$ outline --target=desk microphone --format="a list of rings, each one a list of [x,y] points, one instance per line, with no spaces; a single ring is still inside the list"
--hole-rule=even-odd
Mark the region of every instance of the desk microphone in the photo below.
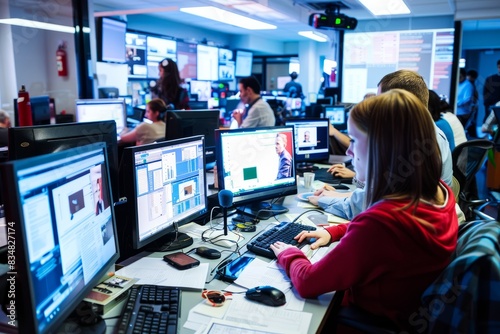
[[[227,209],[232,206],[233,200],[233,193],[229,190],[223,189],[219,191],[218,196],[220,206],[223,208],[224,226],[224,235],[227,236],[228,234],[227,213]]]

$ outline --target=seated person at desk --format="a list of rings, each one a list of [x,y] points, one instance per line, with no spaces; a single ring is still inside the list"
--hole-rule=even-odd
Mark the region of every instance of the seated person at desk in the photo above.
[[[390,319],[402,329],[409,327],[408,319],[411,313],[417,311],[422,293],[449,263],[449,259],[456,246],[458,226],[453,191],[440,179],[442,164],[431,115],[418,98],[403,89],[395,89],[379,96],[368,99],[354,107],[348,121],[348,129],[351,140],[347,153],[351,156],[358,178],[366,184],[367,209],[353,218],[351,222],[299,234],[295,238],[300,242],[309,237],[318,239],[311,246],[312,250],[337,240],[341,241],[319,261],[312,264],[302,251],[291,245],[277,242],[271,246],[279,264],[285,269],[298,293],[304,298],[313,298],[330,291],[347,290],[343,304],[355,305],[371,313]],[[421,163],[413,165],[414,171],[402,178],[398,159],[402,158],[408,161],[415,157],[417,151]],[[426,149],[418,144],[426,142]],[[401,124],[396,130],[392,124]]]
[[[166,125],[162,118],[163,113],[166,111],[166,104],[162,99],[156,98],[147,103],[144,117],[150,121],[145,121],[138,125],[131,131],[121,135],[120,143],[134,143],[137,145],[152,143],[157,140],[165,137]]]
[[[10,118],[8,113],[6,111],[0,110],[0,147],[8,146],[8,130],[11,126]]]
[[[232,116],[237,123],[239,128],[249,128],[270,126],[274,126],[276,122],[274,112],[267,102],[260,97],[260,85],[255,77],[249,77],[241,78],[238,85],[239,87],[240,98],[243,103],[248,105],[245,111],[235,110]]]
[[[340,217],[347,219],[351,219],[365,209],[365,193],[364,188],[357,188],[352,193],[348,193],[349,198],[344,194],[321,189],[315,192],[314,196],[309,198],[310,202],[321,207],[326,211]],[[429,92],[426,84],[422,77],[416,72],[408,70],[399,70],[384,76],[378,84],[378,89],[379,93],[383,93],[395,88],[404,89],[415,95],[427,108],[429,96]],[[443,132],[433,123],[432,126],[436,134],[442,161],[441,177],[447,185],[451,185],[453,172],[452,163],[452,157],[449,144]],[[349,137],[337,131],[339,135],[344,136],[346,142],[350,140]],[[398,163],[399,167],[404,169],[403,163]],[[370,97],[362,102],[372,99],[374,97]],[[395,131],[391,127],[388,131]]]

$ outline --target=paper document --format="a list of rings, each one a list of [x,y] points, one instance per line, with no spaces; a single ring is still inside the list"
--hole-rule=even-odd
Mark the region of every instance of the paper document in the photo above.
[[[197,267],[192,268],[185,270],[178,270],[169,265],[161,258],[145,257],[117,271],[116,275],[136,278],[140,279],[136,284],[146,285],[145,284],[195,289],[204,289],[206,279],[209,269],[209,263],[202,263]]]
[[[251,288],[262,285],[270,285],[284,292],[288,291],[291,287],[291,283],[284,270],[280,269],[275,261],[268,263],[256,257],[253,261],[248,264],[236,280],[235,283],[246,288]]]

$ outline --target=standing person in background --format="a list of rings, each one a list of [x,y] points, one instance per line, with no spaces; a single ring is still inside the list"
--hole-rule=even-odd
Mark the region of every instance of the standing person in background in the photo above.
[[[295,81],[298,77],[298,75],[295,71],[290,74],[291,79],[292,80],[287,83],[286,84],[283,90],[286,93],[288,93],[288,97],[293,98],[298,98],[303,99],[304,97],[302,88],[301,84]]]
[[[276,122],[274,112],[267,102],[262,99],[260,95],[260,85],[255,77],[251,76],[240,79],[238,84],[241,101],[246,105],[247,105],[244,111],[238,110],[233,111],[233,117],[239,128],[249,128],[270,126],[274,126]]]
[[[187,90],[182,87],[182,80],[180,77],[177,65],[172,59],[165,58],[158,65],[160,76],[156,84],[151,90],[153,98],[158,97],[164,101],[168,110],[176,110],[189,109],[189,95]]]
[[[500,101],[500,59],[497,62],[497,73],[490,76],[486,78],[484,85],[483,92],[483,101],[485,109],[485,114],[483,124],[490,113],[490,107],[494,106],[498,102]]]
[[[464,68],[460,68],[459,79],[459,83],[457,95],[457,106],[456,113],[462,124],[465,128],[468,121],[471,116],[472,109],[474,96],[474,88],[470,81],[466,79],[466,71]]]
[[[12,127],[11,126],[11,123],[10,118],[8,113],[2,110],[0,110],[0,147],[7,146],[8,144],[8,128]]]
[[[156,98],[147,103],[146,107],[145,116],[147,120],[138,125],[131,131],[122,135],[121,134],[120,143],[134,143],[137,145],[152,143],[158,139],[165,137],[166,125],[163,119],[163,114],[167,109],[165,103],[162,99]]]
[[[452,107],[444,99],[440,99],[440,103],[441,117],[449,123],[452,129],[454,138],[455,146],[457,146],[467,141],[468,140],[466,136],[464,128],[458,118],[455,114]]]
[[[478,92],[475,82],[476,82],[478,76],[478,72],[475,70],[468,70],[467,73],[466,77],[468,81],[472,84],[473,88],[473,97],[472,106],[471,117],[473,117],[469,123],[470,124],[467,130],[469,136],[473,137],[477,137],[477,123],[478,103],[479,99]]]

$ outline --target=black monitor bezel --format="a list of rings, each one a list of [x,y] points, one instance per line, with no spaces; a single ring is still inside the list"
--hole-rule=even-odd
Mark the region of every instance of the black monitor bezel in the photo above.
[[[203,148],[205,151],[205,138],[201,135],[183,138],[124,148],[120,168],[120,178],[123,182],[123,188],[122,197],[127,198],[126,209],[126,224],[122,227],[124,231],[120,232],[120,237],[127,238],[124,233],[128,234],[130,240],[122,240],[125,247],[132,247],[135,251],[144,248],[170,233],[174,231],[174,224],[143,240],[139,240],[138,230],[137,203],[136,199],[137,195],[136,174],[134,156],[137,152],[171,146],[184,144],[201,140],[203,144]],[[207,214],[208,210],[206,205],[204,210],[201,210],[196,213],[182,219],[182,220],[175,222],[178,227],[189,223],[196,219],[201,217]],[[208,200],[207,189],[207,184],[206,173],[203,173],[203,178],[204,200],[206,204]],[[203,165],[205,165],[205,155],[203,152]]]
[[[2,186],[5,197],[6,221],[12,222],[16,240],[16,259],[15,263],[16,287],[16,316],[19,332],[46,334],[56,330],[60,326],[83,299],[91,290],[108,272],[119,257],[118,235],[116,227],[116,222],[113,205],[110,206],[113,229],[115,233],[115,254],[109,259],[86,285],[83,289],[70,298],[55,320],[46,327],[44,331],[40,332],[35,322],[35,312],[36,306],[33,293],[34,287],[31,278],[30,263],[27,251],[27,244],[25,226],[23,219],[22,207],[18,200],[20,196],[19,188],[17,183],[13,184],[18,170],[30,166],[35,166],[55,161],[73,155],[90,152],[99,148],[104,150],[105,158],[104,162],[107,174],[110,175],[105,142],[92,144],[54,153],[35,156],[25,159],[10,161],[0,165],[2,184],[11,184],[8,188]],[[111,194],[110,182],[106,182],[108,186],[108,193]]]
[[[233,206],[240,206],[248,204],[256,204],[254,203],[296,194],[297,194],[297,182],[295,165],[295,161],[292,165],[293,182],[290,184],[285,184],[268,189],[268,188],[261,190],[253,191],[240,195],[234,195],[233,200]],[[235,129],[220,129],[215,131],[216,147],[216,159],[218,183],[219,190],[225,188],[222,146],[221,139],[221,135],[228,132],[236,133],[249,132],[265,132],[269,130],[273,130],[288,129],[292,131],[292,137],[294,137],[294,126],[275,126],[273,127],[243,128]]]

